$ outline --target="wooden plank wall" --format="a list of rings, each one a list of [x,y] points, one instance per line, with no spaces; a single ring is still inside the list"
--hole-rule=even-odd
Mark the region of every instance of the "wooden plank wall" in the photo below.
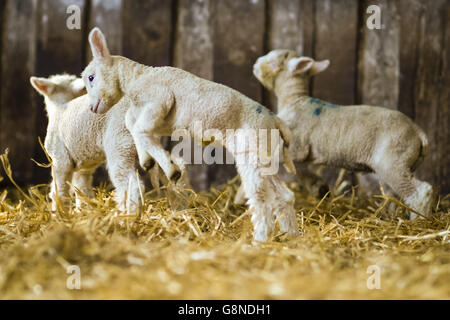
[[[106,34],[111,51],[149,65],[173,65],[187,70],[202,77],[228,85],[276,110],[276,99],[262,89],[252,75],[252,66],[257,57],[272,49],[287,48],[318,59],[331,59],[331,65],[328,70],[314,79],[311,90],[313,95],[335,103],[346,104],[361,103],[379,105],[402,111],[415,120],[428,134],[431,146],[429,156],[419,171],[421,177],[441,187],[441,193],[450,193],[449,122],[450,0],[421,1],[417,0],[341,0],[145,0],[0,0],[1,33],[0,46],[0,151],[9,148],[16,179],[21,184],[48,182],[49,170],[36,167],[29,159],[46,160],[37,142],[38,135],[44,138],[47,121],[42,99],[31,88],[28,80],[31,75],[45,76],[62,72],[79,74],[91,57],[87,43],[87,35],[92,26],[99,26]],[[205,189],[212,185],[224,182],[236,173],[232,167],[196,165],[189,167],[190,177],[197,189]],[[72,4],[78,5],[82,12],[82,30],[67,30],[65,22],[68,16],[65,9]],[[381,7],[382,30],[371,30],[366,27],[367,7],[375,3]]]

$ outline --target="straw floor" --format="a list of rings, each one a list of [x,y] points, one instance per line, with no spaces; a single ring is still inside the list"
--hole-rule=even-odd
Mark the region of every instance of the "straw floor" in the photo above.
[[[450,299],[450,197],[442,197],[436,207],[437,211],[432,219],[406,220],[400,206],[393,217],[388,212],[390,200],[386,198],[356,196],[354,188],[345,193],[341,191],[346,183],[342,180],[327,198],[321,199],[312,198],[296,184],[289,185],[296,191],[296,208],[303,235],[296,239],[287,239],[279,233],[268,243],[253,245],[251,235],[252,229],[249,217],[244,208],[231,204],[238,184],[233,183],[199,194],[168,187],[159,198],[154,191],[145,195],[145,209],[141,218],[118,216],[109,188],[97,188],[97,199],[90,200],[82,211],[62,211],[52,214],[47,196],[48,186],[36,186],[21,193],[17,190],[0,190],[0,299],[368,299]],[[71,290],[74,280],[73,265],[80,269],[81,289]],[[8,172],[8,164],[5,156],[3,160]],[[377,282],[381,289],[372,289]]]

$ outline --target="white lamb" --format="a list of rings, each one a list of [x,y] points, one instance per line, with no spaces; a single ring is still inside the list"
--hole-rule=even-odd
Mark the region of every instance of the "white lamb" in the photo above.
[[[227,129],[279,130],[285,143],[283,152],[288,171],[295,172],[286,147],[289,131],[284,128],[281,120],[256,102],[232,89],[216,83],[199,78],[185,71],[169,67],[156,68],[144,66],[123,57],[110,55],[104,36],[96,27],[90,34],[89,39],[94,59],[83,72],[83,76],[94,113],[105,113],[116,103],[125,96],[131,99],[132,105],[126,113],[126,125],[133,137],[136,145],[141,166],[148,169],[154,164],[151,159],[155,159],[169,179],[176,180],[180,175],[180,169],[174,164],[178,161],[162,148],[160,141],[161,136],[171,136],[175,130],[186,130],[194,140],[201,142],[202,139],[194,129],[195,123],[201,121],[203,130],[214,129],[226,136]],[[237,162],[237,168],[243,182],[245,192],[249,200],[249,205],[254,227],[254,240],[259,241],[267,241],[275,226],[274,214],[277,217],[281,230],[291,236],[295,236],[299,233],[296,215],[293,207],[294,195],[279,178],[277,174],[266,174],[266,165],[259,161],[257,163]],[[237,135],[219,142],[237,157],[238,149],[251,156],[257,156],[258,150],[250,149],[247,144],[240,139],[234,139],[241,136]]]
[[[32,77],[30,81],[33,86],[44,97],[49,120],[45,142],[45,148],[53,162],[51,191],[50,195],[53,211],[57,208],[57,195],[65,205],[70,191],[69,181],[77,189],[87,196],[92,196],[92,177],[95,170],[106,161],[110,177],[116,189],[116,200],[121,211],[126,211],[130,214],[140,213],[141,207],[141,194],[144,190],[144,186],[137,172],[137,154],[133,139],[125,126],[123,117],[128,108],[127,99],[122,99],[108,114],[101,116],[94,115],[91,111],[83,80],[71,75],[56,75],[48,79]],[[80,209],[82,202],[77,191],[76,194],[76,206]]]
[[[278,116],[285,121],[292,131],[291,155],[295,161],[299,161],[348,169],[353,171],[374,172],[398,194],[410,208],[426,216],[430,215],[432,211],[433,189],[431,185],[415,178],[413,173],[423,160],[428,150],[428,141],[424,132],[409,118],[402,113],[385,108],[361,105],[344,107],[328,103],[308,96],[310,78],[326,69],[330,65],[328,60],[317,62],[307,57],[299,57],[295,52],[287,50],[275,50],[264,56],[259,58],[254,66],[254,74],[265,87],[275,93],[278,99]],[[417,215],[411,212],[411,220]]]

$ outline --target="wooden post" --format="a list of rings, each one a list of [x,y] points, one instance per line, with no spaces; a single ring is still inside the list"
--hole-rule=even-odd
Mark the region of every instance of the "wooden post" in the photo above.
[[[7,147],[10,151],[9,158],[13,169],[15,179],[18,183],[25,184],[32,182],[34,165],[31,159],[37,144],[36,129],[36,121],[37,107],[34,103],[29,78],[34,74],[35,58],[35,29],[36,7],[37,1],[19,0],[15,1],[7,1],[4,14],[5,22],[2,18],[4,36],[1,55],[2,64],[1,77],[1,84],[0,135],[0,150],[2,154]]]
[[[446,0],[436,0],[431,3],[427,3],[420,19],[420,33],[417,38],[419,42],[420,53],[417,62],[417,69],[416,80],[414,88],[414,106],[415,121],[427,134],[430,145],[430,153],[424,162],[419,168],[418,172],[420,177],[437,185],[445,182],[448,186],[448,177],[442,176],[443,170],[448,164],[448,109],[449,103],[448,101],[442,106],[440,97],[442,85],[442,77],[446,72],[442,68],[444,45],[444,40],[443,32],[446,26],[445,15],[450,3]],[[441,121],[447,118],[447,122]]]
[[[450,130],[449,126],[450,120],[450,112],[449,108],[450,104],[450,73],[447,71],[450,70],[450,7],[448,3],[442,12],[444,18],[445,26],[443,32],[443,49],[441,70],[440,77],[440,104],[439,108],[437,138],[439,142],[440,150],[440,166],[436,174],[438,178],[437,182],[441,189],[441,194],[446,195],[450,193]]]
[[[83,54],[83,35],[82,24],[83,20],[80,16],[80,29],[74,29],[70,30],[67,26],[67,20],[70,16],[67,12],[68,4],[58,0],[40,0],[37,4],[36,46],[35,75],[39,76],[46,77],[56,74],[67,73],[79,76],[84,67]],[[43,99],[30,85],[29,89],[33,92],[36,108],[36,131],[34,141],[36,146],[34,155],[34,159],[42,163],[47,162],[45,154],[37,142],[37,137],[39,137],[44,141],[48,122]],[[50,170],[34,166],[33,183],[44,183],[49,181],[50,174]],[[85,6],[85,0],[73,0],[70,5],[75,5],[80,9],[80,13],[84,14]]]
[[[358,95],[357,102],[363,104],[378,106],[394,109],[398,109],[399,87],[399,83],[398,79],[400,70],[399,52],[399,41],[400,37],[399,18],[396,3],[388,0],[380,0],[377,3],[381,11],[381,29],[369,29],[366,24],[369,15],[366,10],[373,2],[369,0],[362,1],[360,13],[362,20],[359,49],[358,82]]]
[[[123,32],[122,13],[123,0],[110,0],[106,1],[100,0],[92,0],[89,10],[89,14],[87,28],[85,31],[86,37],[94,27],[99,27],[105,35],[111,55],[122,55],[122,36]],[[94,185],[98,185],[108,180],[108,173],[105,166],[101,166],[94,175]],[[86,65],[92,60],[92,53],[87,39],[85,39],[86,43],[86,59],[85,63]]]
[[[134,0],[132,1],[123,1],[122,9],[123,19],[123,55],[131,59],[149,66],[165,66],[170,65],[171,61],[173,21],[173,0]]]
[[[337,104],[342,104],[346,105],[353,104],[355,100],[357,54],[358,4],[358,0],[341,0],[337,1],[329,0],[317,0],[316,4],[315,27],[316,25],[315,42],[315,55],[317,60],[324,59],[330,59],[331,64],[328,70],[314,78],[313,87],[314,96],[331,102]]]
[[[123,36],[122,19],[122,12],[123,0],[110,0],[106,1],[98,0],[93,0],[90,10],[89,25],[88,32],[95,27],[99,27],[105,35],[111,55],[122,55],[122,40]],[[91,60],[92,56],[89,46],[87,47],[88,53],[87,57],[89,57],[88,62]]]
[[[262,87],[253,76],[252,71],[253,65],[257,58],[262,55],[264,47],[265,13],[265,2],[261,0],[242,0],[238,1],[232,0],[216,0],[214,3],[216,7],[214,18],[215,27],[214,38],[214,81],[227,85],[256,100],[261,102],[262,98]],[[220,184],[227,181],[236,174],[234,166],[228,165],[214,165],[210,167],[210,179],[213,184]]]
[[[212,80],[213,76],[213,32],[211,16],[212,16],[212,0],[179,0],[178,17],[175,42],[174,62],[174,66],[178,67],[195,74],[203,78]],[[188,170],[190,181],[193,187],[197,190],[204,190],[209,187],[208,174],[208,167],[204,164],[189,165]]]
[[[400,70],[399,81],[400,85],[398,109],[413,119],[415,118],[414,102],[415,80],[417,72],[419,52],[419,45],[418,38],[420,34],[421,16],[424,9],[420,0],[397,0],[397,6],[398,10],[402,14],[399,16],[400,30],[399,48],[400,52]]]
[[[268,22],[269,28],[267,33],[268,37],[268,50],[281,49],[288,49],[295,50],[298,54],[308,56],[313,56],[314,16],[314,1],[302,0],[269,0],[269,15],[270,21]]]
[[[331,63],[330,67],[324,72],[316,76],[312,79],[312,86],[313,96],[337,104],[350,105],[355,103],[356,91],[357,51],[358,34],[359,8],[357,0],[317,0],[315,4],[315,42],[314,51],[316,60],[329,59]],[[323,172],[323,176],[330,185],[333,186],[338,175],[338,171],[331,168],[325,168]],[[344,179],[349,180],[354,180],[353,175],[349,175]]]
[[[266,51],[278,49],[288,49],[296,51],[300,55],[314,57],[314,18],[315,8],[314,1],[304,0],[268,0],[269,7],[267,41],[267,46]],[[277,111],[276,103],[276,99],[273,94],[268,94],[265,91],[264,101],[270,106],[272,110]]]

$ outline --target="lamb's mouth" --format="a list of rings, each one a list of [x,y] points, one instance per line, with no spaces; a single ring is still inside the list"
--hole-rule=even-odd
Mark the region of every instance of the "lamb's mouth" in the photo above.
[[[90,109],[93,113],[97,113],[98,111],[99,106],[101,102],[101,98],[100,100],[99,98],[95,106],[93,105],[91,105]]]

